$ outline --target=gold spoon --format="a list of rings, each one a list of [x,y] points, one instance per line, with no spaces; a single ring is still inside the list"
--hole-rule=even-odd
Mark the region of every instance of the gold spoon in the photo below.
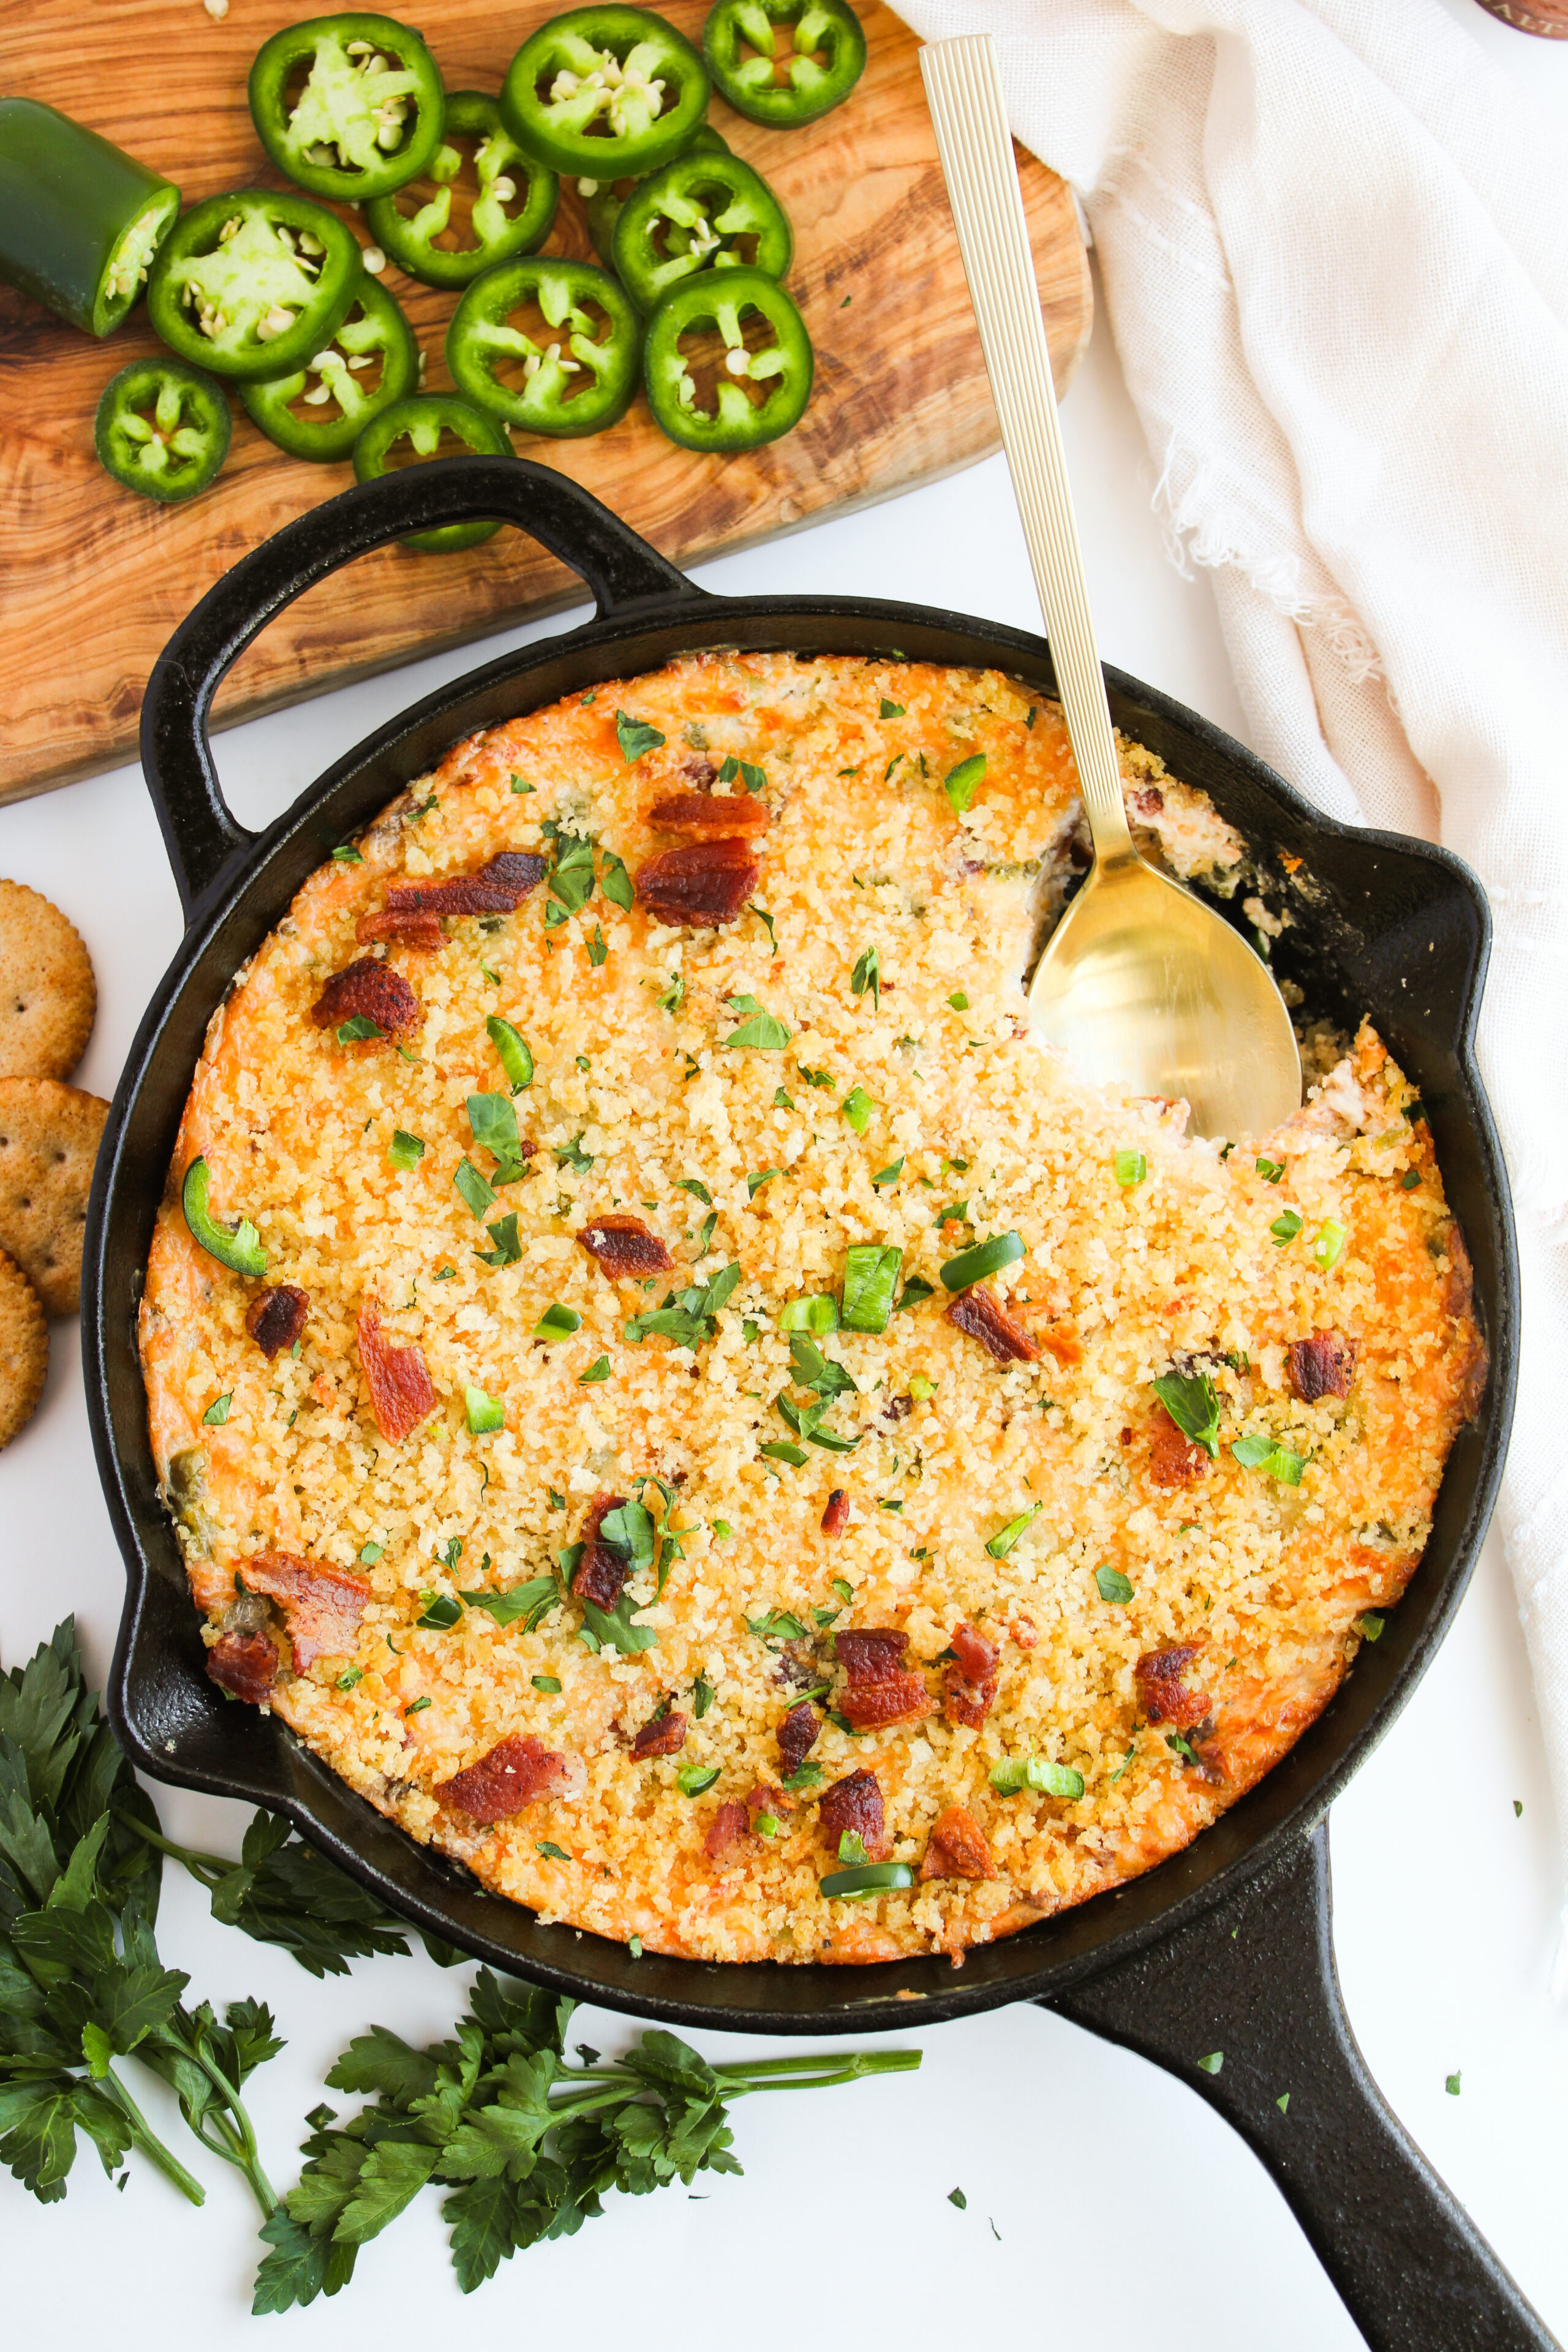
[[[1264,1135],[1300,1106],[1302,1072],[1289,1014],[1270,971],[1247,941],[1219,914],[1140,857],[1127,825],[1119,761],[1092,624],[1043,322],[994,42],[989,35],[968,35],[923,47],[921,66],[968,281],[1093,840],[1094,865],[1041,956],[1029,992],[1030,1021],[1041,1037],[1068,1052],[1094,1084],[1121,1082],[1138,1094],[1187,1099],[1192,1133],[1230,1139]]]

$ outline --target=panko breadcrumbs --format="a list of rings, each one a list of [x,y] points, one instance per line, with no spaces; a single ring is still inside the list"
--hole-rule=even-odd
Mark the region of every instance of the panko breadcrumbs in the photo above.
[[[310,880],[211,1021],[147,1268],[141,1331],[153,1447],[219,1681],[273,1710],[371,1803],[502,1894],[584,1930],[703,1959],[868,1961],[985,1942],[1138,1874],[1187,1842],[1273,1764],[1333,1694],[1368,1613],[1396,1601],[1420,1559],[1447,1452],[1484,1375],[1465,1256],[1413,1088],[1365,1026],[1283,1129],[1236,1150],[1184,1137],[1184,1107],[1092,1090],[1027,1034],[1021,981],[1082,856],[1076,776],[1059,711],[1004,676],[889,661],[722,653],[599,688],[466,740]],[[1173,871],[1234,889],[1248,877],[1244,845],[1205,800],[1124,741],[1129,815]],[[208,1182],[205,1249],[181,1207],[195,1161]]]

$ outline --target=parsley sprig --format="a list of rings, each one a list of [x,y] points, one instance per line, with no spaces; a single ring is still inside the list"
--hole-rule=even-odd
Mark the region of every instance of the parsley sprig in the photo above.
[[[458,2285],[468,2294],[517,2251],[574,2233],[585,2219],[601,2216],[604,2192],[643,2195],[678,2179],[689,2186],[699,2171],[739,2173],[727,2110],[736,2098],[759,2090],[818,2088],[919,2067],[916,2051],[833,2053],[710,2064],[677,2035],[653,2029],[617,2061],[581,2049],[582,2066],[567,2063],[564,2043],[574,2004],[542,1989],[503,1985],[481,1969],[455,2037],[417,2051],[382,2027],[353,2042],[327,2076],[328,2086],[368,2100],[345,2124],[325,2105],[311,2113],[301,2179],[261,2231],[270,2249],[259,2268],[253,2308],[258,2314],[285,2310],[346,2284],[357,2254],[431,2183],[447,2190],[442,2209]]]

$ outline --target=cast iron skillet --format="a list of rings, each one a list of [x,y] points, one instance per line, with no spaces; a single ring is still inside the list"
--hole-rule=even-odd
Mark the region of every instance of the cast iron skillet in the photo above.
[[[1106,672],[1114,719],[1213,799],[1276,873],[1280,852],[1302,858],[1323,893],[1314,921],[1285,934],[1279,955],[1317,1007],[1352,1022],[1367,1011],[1422,1092],[1453,1205],[1468,1236],[1491,1363],[1485,1404],[1451,1453],[1427,1551],[1407,1595],[1322,1717],[1266,1780],[1191,1846],[1135,1884],[969,1956],[961,1971],[936,1958],[865,1968],[721,1966],[655,1957],[540,1922],[381,1819],[272,1717],[226,1703],[210,1683],[175,1540],[156,1490],[135,1337],[137,1298],[175,1132],[210,1013],[326,854],[468,732],[700,647],[781,648],[996,667],[1053,693],[1050,650],[1040,637],[932,609],[861,599],[717,598],[700,591],[564,475],[526,461],[466,458],[436,463],[347,491],[289,525],[221,579],[178,631],[153,674],[142,711],[142,761],[187,917],[186,935],[133,1043],[100,1151],[87,1229],[83,1288],[86,1374],[95,1447],[130,1585],[108,1696],[114,1726],[132,1759],[153,1777],[271,1807],[398,1911],[491,1963],[593,2001],[671,2023],[801,2034],[902,2031],[1016,2000],[1037,1999],[1167,2066],[1222,2110],[1269,2167],[1372,2346],[1419,2352],[1547,2347],[1552,2340],[1382,2101],[1358,2053],[1339,1999],[1330,1937],[1325,1811],[1414,1688],[1456,1611],[1487,1526],[1504,1451],[1514,1388],[1517,1278],[1506,1178],[1471,1049],[1489,928],[1480,887],[1455,857],[1423,843],[1335,825],[1216,729],[1136,680]],[[490,514],[523,528],[587,582],[598,609],[588,625],[491,662],[385,724],[330,770],[260,837],[240,829],[223,801],[206,736],[212,694],[244,646],[295,596],[353,558],[408,531]],[[1221,2049],[1218,2074],[1194,2063]]]

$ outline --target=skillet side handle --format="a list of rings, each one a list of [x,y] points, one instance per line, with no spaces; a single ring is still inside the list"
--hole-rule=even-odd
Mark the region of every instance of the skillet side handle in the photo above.
[[[177,630],[153,668],[143,701],[141,726],[142,763],[188,922],[253,836],[237,824],[224,798],[212,757],[207,724],[215,694],[227,670],[262,629],[298,596],[343,565],[395,539],[454,522],[496,517],[524,530],[586,582],[602,621],[645,610],[707,601],[704,593],[568,475],[537,463],[513,458],[465,457],[411,467],[347,490],[296,519],[242,559],[214,585]]]
[[[1332,1948],[1327,1822],[1276,1867],[1175,1934],[1043,2005],[1163,2066],[1201,2095],[1248,2142],[1281,2190],[1372,2352],[1560,2352],[1555,2340],[1384,2102],[1363,2059],[1342,2005]],[[1220,2072],[1205,2072],[1198,2060],[1223,2052]]]

